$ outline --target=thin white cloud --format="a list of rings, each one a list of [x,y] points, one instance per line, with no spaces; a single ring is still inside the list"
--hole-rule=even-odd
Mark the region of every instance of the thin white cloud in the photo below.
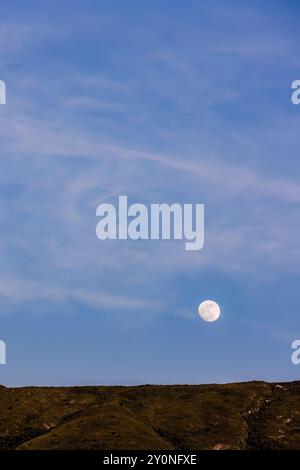
[[[47,73],[16,80],[18,96],[10,96],[9,104],[0,115],[1,167],[0,182],[16,182],[24,187],[23,198],[2,204],[0,246],[0,255],[7,272],[18,271],[18,276],[3,275],[0,294],[11,301],[20,302],[37,298],[61,301],[73,299],[104,308],[155,308],[151,301],[138,299],[135,295],[121,296],[124,284],[130,294],[137,288],[142,292],[153,286],[162,284],[173,276],[194,272],[196,277],[200,271],[209,268],[228,273],[249,272],[257,279],[284,272],[299,272],[300,256],[297,242],[300,235],[299,218],[293,206],[300,202],[300,188],[295,178],[276,174],[271,167],[265,168],[249,164],[253,151],[240,158],[228,158],[228,151],[237,152],[242,148],[235,141],[244,137],[243,150],[249,148],[246,137],[254,142],[259,134],[259,128],[249,136],[248,127],[244,134],[233,129],[227,141],[227,128],[210,114],[212,105],[243,99],[235,73],[242,70],[244,61],[266,56],[277,65],[278,57],[292,53],[293,41],[272,29],[267,35],[261,29],[255,38],[249,34],[250,28],[242,41],[237,44],[230,32],[213,38],[208,34],[209,41],[200,41],[203,33],[199,32],[199,41],[191,41],[189,34],[173,49],[154,42],[145,54],[133,55],[131,66],[137,73],[113,79],[95,72],[92,76],[66,71],[61,87],[59,78],[53,79],[53,98],[50,106],[39,110],[41,103],[32,92],[38,93],[43,99],[47,98]],[[101,244],[95,237],[95,208],[98,203],[128,192],[138,201],[164,200],[177,197],[207,204],[205,249],[194,257],[186,253],[183,244],[148,243],[147,248],[138,244]],[[35,27],[24,25],[0,30],[6,58],[11,54],[15,57],[41,34]],[[11,266],[8,245],[32,261],[35,280],[26,281],[18,264]],[[87,119],[87,110],[122,112],[123,122],[115,122],[108,130],[100,118]],[[266,146],[263,138],[270,130],[287,136],[288,126],[269,120],[257,144],[262,154]],[[170,123],[172,113],[162,114],[160,104],[164,99],[181,119]],[[223,70],[222,65],[229,55],[235,55],[235,66]],[[21,218],[19,231],[5,226],[15,217]],[[106,279],[114,279],[116,295],[112,295],[105,284]],[[43,38],[62,34],[50,25]],[[136,113],[142,125],[135,130],[131,120]],[[188,128],[189,112],[193,113],[194,134]],[[201,148],[199,134],[207,139],[206,149]],[[82,285],[88,275],[91,282],[89,287],[74,288]],[[116,50],[115,62],[123,61]],[[203,73],[204,62],[208,72]],[[67,272],[69,285],[64,279]]]
[[[107,292],[87,290],[80,288],[65,288],[61,286],[36,280],[32,281],[26,280],[21,278],[11,277],[1,274],[0,293],[0,301],[7,301],[15,303],[40,300],[58,302],[73,300],[82,302],[94,308],[111,310],[115,310],[120,308],[134,310],[132,309],[157,310],[161,304],[141,299],[111,294]]]

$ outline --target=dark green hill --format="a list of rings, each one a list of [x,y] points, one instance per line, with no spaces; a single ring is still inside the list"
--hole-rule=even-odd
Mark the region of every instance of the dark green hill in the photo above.
[[[182,385],[160,386],[118,387],[15,388],[0,387],[0,449],[102,449],[109,450],[126,449],[166,450],[229,449],[300,449],[300,382],[273,384],[258,382],[218,385]]]

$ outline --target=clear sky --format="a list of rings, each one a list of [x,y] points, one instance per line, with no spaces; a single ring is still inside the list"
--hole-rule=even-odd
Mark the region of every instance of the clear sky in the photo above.
[[[0,366],[0,383],[11,385],[186,383],[300,379],[300,366],[291,365],[291,341],[300,338],[300,162],[300,106],[291,105],[291,82],[300,78],[299,2],[266,1],[126,0],[18,1],[0,2],[0,78],[7,84],[7,104],[0,107],[0,338],[7,342],[7,366]],[[127,194],[131,202],[205,203],[205,248],[200,252],[186,252],[181,241],[99,241],[95,236],[97,205],[102,202],[116,203],[119,194]],[[205,323],[197,316],[198,303],[210,297],[221,305],[222,317],[214,324]]]

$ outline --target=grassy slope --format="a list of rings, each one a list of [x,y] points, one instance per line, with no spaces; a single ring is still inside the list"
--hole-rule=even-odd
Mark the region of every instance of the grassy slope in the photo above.
[[[300,449],[300,382],[285,384],[269,384],[261,382],[252,382],[239,384],[189,386],[188,385],[123,387],[20,388],[16,389],[0,388],[0,449],[147,449],[151,450],[218,449],[247,449],[251,448]]]

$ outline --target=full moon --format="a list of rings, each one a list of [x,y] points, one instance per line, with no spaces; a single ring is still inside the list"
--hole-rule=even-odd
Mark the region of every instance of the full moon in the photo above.
[[[219,317],[221,312],[220,313],[220,308],[218,304],[214,301],[210,300],[206,300],[201,303],[200,304],[198,308],[198,312],[200,316],[204,321],[211,322],[217,321]]]

